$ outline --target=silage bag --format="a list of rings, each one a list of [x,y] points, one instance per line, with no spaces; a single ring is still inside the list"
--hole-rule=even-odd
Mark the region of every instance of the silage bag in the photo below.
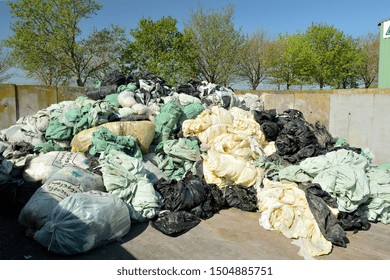
[[[26,164],[22,174],[23,179],[28,182],[40,182],[45,183],[49,177],[50,177],[59,170],[68,165],[74,165],[86,170],[90,167],[89,162],[86,156],[82,153],[71,152],[65,151],[53,151],[45,154],[42,154],[34,158]]]
[[[135,221],[142,222],[153,218],[161,208],[163,204],[161,196],[154,188],[153,185],[148,178],[148,174],[141,160],[130,156],[121,151],[113,149],[108,153],[102,153],[99,158],[104,185],[107,191],[122,199],[127,205],[129,209],[131,219]]]
[[[20,224],[30,229],[37,230],[42,227],[60,201],[73,194],[93,190],[105,191],[102,176],[90,172],[73,165],[68,165],[59,170],[51,176],[45,184],[38,188],[20,212],[18,220]]]
[[[124,236],[129,232],[131,223],[128,209],[125,203],[119,198],[113,194],[97,191],[91,191],[83,193],[77,193],[70,196],[61,201],[54,209],[50,218],[41,229],[34,234],[34,239],[42,245],[48,248],[49,252],[68,255],[82,253],[86,252],[94,248],[99,247],[113,241],[118,240]]]

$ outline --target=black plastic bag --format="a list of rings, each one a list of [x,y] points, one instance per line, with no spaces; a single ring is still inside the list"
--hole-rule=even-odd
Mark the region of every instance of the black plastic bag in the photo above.
[[[229,185],[223,189],[223,193],[226,203],[227,207],[234,207],[245,211],[254,212],[258,210],[257,201],[257,193],[254,187],[243,187],[235,185]]]
[[[321,189],[320,185],[316,184],[309,184],[304,189],[307,200],[311,211],[319,227],[321,232],[325,238],[333,244],[342,247],[346,247],[349,242],[344,230],[340,224],[338,219],[332,214],[327,203],[323,200],[325,199],[329,201],[333,204],[329,194]]]
[[[265,121],[260,125],[261,129],[265,136],[266,141],[271,142],[271,141],[275,141],[280,132],[280,130],[277,124],[273,122],[269,121]]]
[[[296,120],[305,120],[304,117],[303,113],[301,111],[294,109],[290,109],[286,110],[277,116],[277,122],[280,128],[283,128],[285,124],[291,121]]]
[[[192,209],[190,212],[194,214],[198,217],[202,219],[206,219],[211,218],[214,214],[219,212],[221,209],[225,208],[225,200],[223,196],[223,194],[221,190],[217,185],[213,184],[206,184],[203,180],[203,184],[206,190],[206,201],[204,202],[200,205]]]
[[[178,236],[187,232],[194,227],[198,225],[202,221],[197,216],[193,214],[186,211],[179,211],[175,212],[169,211],[162,211],[158,216],[157,220],[151,220],[151,224],[154,228],[163,233],[170,236],[174,237]]]
[[[206,190],[203,185],[201,180],[193,175],[189,172],[183,179],[179,181],[175,180],[167,180],[163,179],[159,180],[155,188],[155,189],[161,193],[164,198],[166,210],[175,211],[184,210],[189,211],[205,202],[207,197]]]
[[[360,230],[369,230],[371,226],[366,213],[362,210],[359,207],[358,209],[350,213],[344,212],[340,212],[338,217],[338,221],[339,219],[341,225],[345,231],[353,231],[353,233],[357,233]]]
[[[313,126],[314,133],[318,141],[318,143],[320,146],[322,148],[328,151],[332,150],[336,142],[335,139],[330,133],[325,126],[318,121]]]
[[[276,109],[269,109],[271,110],[266,110],[262,111],[256,110],[253,112],[254,118],[260,125],[267,121],[276,123],[277,121],[277,114]]]
[[[220,188],[213,184],[207,184],[202,176],[195,175],[190,172],[188,172],[182,180],[167,180],[162,178],[153,186],[162,196],[164,200],[164,209],[172,212],[183,211],[189,212],[201,219],[208,219],[225,207],[225,200],[222,192]]]
[[[306,158],[320,155],[326,152],[319,146],[318,141],[314,133],[309,124],[305,121],[301,119],[294,119],[284,124],[283,128],[280,132],[275,142],[276,149],[278,154],[282,156],[291,163],[296,163]]]
[[[97,100],[103,99],[108,95],[115,93],[116,93],[117,86],[115,85],[108,85],[106,86],[102,86],[98,88],[88,89],[86,90],[85,95],[89,98],[96,101]]]
[[[200,93],[197,88],[200,84],[200,82],[193,80],[189,80],[186,84],[182,84],[177,87],[176,92],[178,93],[182,93],[193,96],[199,98],[200,98]]]
[[[118,86],[126,84],[126,77],[118,70],[114,70],[104,77],[101,82],[101,86],[107,86],[114,85],[118,87]]]

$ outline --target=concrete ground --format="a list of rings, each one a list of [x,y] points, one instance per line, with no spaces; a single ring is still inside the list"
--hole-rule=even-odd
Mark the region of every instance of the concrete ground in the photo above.
[[[291,244],[291,240],[285,237],[280,232],[264,230],[258,223],[259,213],[246,212],[235,208],[220,211],[210,219],[204,221],[186,233],[177,237],[169,237],[154,229],[148,222],[132,224],[130,231],[123,239],[122,243],[114,242],[90,251],[84,254],[69,256],[61,256],[50,253],[43,247],[32,239],[24,236],[24,231],[18,223],[16,215],[0,216],[0,259],[7,260],[29,259],[38,260],[123,260],[131,259],[148,260],[300,260],[304,258],[298,255],[299,247]],[[347,231],[347,236],[350,242],[346,248],[334,247],[330,254],[315,258],[321,260],[390,260],[390,225],[378,224],[373,224],[368,231],[360,231],[355,234]]]

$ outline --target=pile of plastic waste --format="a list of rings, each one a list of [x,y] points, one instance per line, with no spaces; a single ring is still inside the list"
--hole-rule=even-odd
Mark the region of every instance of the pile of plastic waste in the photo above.
[[[86,90],[85,95],[71,101],[64,101],[17,120],[16,124],[0,131],[0,199],[2,211],[19,210],[19,220],[29,235],[53,253],[66,254],[82,253],[124,237],[131,229],[131,223],[147,222],[162,233],[173,237],[183,234],[221,210],[232,207],[259,213],[259,224],[265,229],[278,231],[298,245],[302,256],[317,256],[330,253],[333,245],[347,247],[346,231],[369,230],[371,222],[390,223],[390,171],[388,165],[372,165],[372,154],[368,150],[349,146],[345,140],[333,138],[324,125],[308,123],[300,111],[292,109],[281,112],[263,109],[261,98],[255,94],[236,95],[231,88],[206,82],[190,81],[177,87],[170,87],[162,78],[149,73],[138,77],[113,72],[100,82],[98,87]]]

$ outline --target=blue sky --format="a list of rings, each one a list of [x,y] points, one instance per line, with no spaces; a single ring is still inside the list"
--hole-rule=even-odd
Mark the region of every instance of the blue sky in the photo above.
[[[300,31],[304,32],[311,23],[321,23],[332,25],[346,34],[356,37],[370,33],[379,33],[378,24],[382,20],[390,18],[390,6],[388,0],[379,0],[372,2],[365,0],[323,0],[319,1],[299,0],[295,1],[279,0],[199,0],[204,10],[217,9],[233,3],[235,9],[234,20],[236,28],[241,28],[244,33],[250,34],[259,29],[263,29],[271,36],[275,36],[279,33],[287,33],[291,34]],[[85,36],[95,27],[99,29],[106,27],[111,23],[124,27],[128,30],[136,27],[141,17],[149,17],[154,20],[158,20],[163,16],[172,16],[178,20],[178,28],[182,29],[191,12],[197,9],[198,0],[99,0],[104,7],[90,18],[82,21],[80,25]],[[0,40],[12,35],[9,26],[12,20],[7,3],[0,0]],[[23,78],[20,74],[8,82],[19,83]]]

